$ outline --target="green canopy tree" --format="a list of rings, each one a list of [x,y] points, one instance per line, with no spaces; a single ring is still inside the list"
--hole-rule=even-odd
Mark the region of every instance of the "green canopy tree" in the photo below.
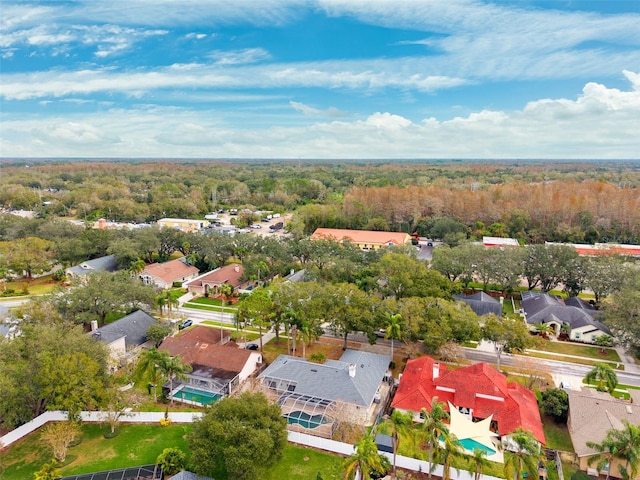
[[[262,331],[271,325],[271,319],[275,316],[274,309],[274,304],[268,290],[262,287],[259,287],[253,290],[251,294],[244,298],[239,302],[236,314],[237,321],[248,322],[259,328],[260,340],[260,350],[263,351]]]
[[[54,256],[54,249],[55,245],[53,242],[36,237],[27,237],[10,241],[0,242],[0,261],[3,266],[20,276],[24,271],[30,280],[33,274],[43,273],[51,269]]]
[[[586,383],[597,383],[597,389],[600,391],[608,391],[610,394],[614,391],[618,383],[617,375],[614,370],[609,364],[603,363],[597,363],[585,376]]]
[[[497,369],[500,370],[500,363],[502,352],[521,352],[533,346],[534,342],[527,327],[522,320],[505,317],[498,318],[494,313],[483,316],[484,324],[482,327],[482,338],[493,343],[496,354],[497,364]]]
[[[286,422],[278,405],[269,403],[266,397],[260,393],[253,394],[244,393],[237,397],[227,397],[218,401],[199,419],[194,422],[192,430],[188,437],[188,442],[191,453],[191,463],[194,467],[195,473],[202,475],[212,475],[214,471],[219,468],[226,470],[227,477],[240,480],[260,478],[264,468],[271,466],[280,459],[287,441]]]

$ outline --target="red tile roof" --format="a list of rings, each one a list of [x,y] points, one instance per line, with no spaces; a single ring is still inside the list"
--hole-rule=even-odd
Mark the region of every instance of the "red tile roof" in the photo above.
[[[218,285],[225,283],[232,285],[235,289],[242,285],[241,278],[244,272],[242,264],[231,264],[216,269],[210,272],[208,272],[186,283],[185,286],[201,287],[206,284],[211,285],[215,284]]]
[[[389,232],[379,231],[357,230],[339,229],[327,228],[317,228],[310,238],[312,240],[330,240],[339,241],[348,240],[354,243],[362,244],[363,243],[369,244],[384,245],[391,243],[397,245],[403,245],[409,242],[410,238],[409,234],[401,232]]]
[[[232,342],[222,345],[217,344],[220,338],[219,330],[211,327],[197,326],[176,337],[169,337],[165,339],[159,349],[166,351],[173,357],[177,356],[181,357],[182,361],[192,366],[194,375],[212,378],[231,379],[240,373],[253,353],[248,350],[238,348],[236,344]]]
[[[485,363],[481,363],[448,371],[445,366],[436,362],[428,356],[408,360],[391,407],[404,410],[419,411],[423,408],[430,410],[433,399],[437,397],[437,402],[444,402],[448,410],[448,402],[457,407],[472,408],[474,417],[483,419],[493,415],[493,420],[497,422],[499,436],[507,435],[520,427],[531,432],[537,440],[544,444],[545,439],[535,394],[516,382],[507,383],[505,376]],[[438,373],[434,379],[434,365]]]

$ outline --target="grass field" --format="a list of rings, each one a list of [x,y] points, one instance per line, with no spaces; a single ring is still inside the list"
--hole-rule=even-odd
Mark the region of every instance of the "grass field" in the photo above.
[[[122,425],[118,436],[107,440],[102,435],[108,430],[104,425],[94,424],[85,424],[82,428],[82,442],[68,451],[67,461],[60,469],[60,474],[66,476],[155,463],[157,457],[164,448],[174,447],[189,452],[186,436],[191,430],[191,425],[172,425],[164,427],[154,424],[145,425],[131,424]],[[284,478],[295,480],[315,479],[319,472],[325,480],[341,479],[342,457],[328,453],[287,444],[281,460],[260,477],[265,480],[274,480]],[[36,432],[14,445],[3,454],[1,465],[5,467],[4,474],[0,468],[0,478],[15,480],[32,480],[35,472],[44,464],[51,460],[51,451]],[[220,480],[227,478],[218,472],[214,478]]]
[[[34,295],[39,295],[51,293],[54,288],[61,283],[54,280],[51,275],[40,277],[29,280],[25,279],[21,279],[14,281],[0,282],[0,295],[6,296],[21,295],[25,295],[29,294]]]
[[[621,360],[616,350],[611,348],[605,348],[603,353],[601,348],[596,346],[590,346],[568,342],[552,341],[545,341],[543,346],[538,349],[551,353],[556,353],[579,356],[608,361],[621,362]]]
[[[544,432],[546,440],[546,447],[549,448],[569,452],[573,452],[574,450],[567,428],[566,424],[558,424],[550,417],[544,416],[542,419]]]
[[[238,310],[235,308],[225,306],[222,310],[220,304],[218,306],[200,303],[199,302],[189,301],[182,306],[185,308],[189,308],[202,310],[214,312],[219,312],[223,311],[224,313],[233,314]]]

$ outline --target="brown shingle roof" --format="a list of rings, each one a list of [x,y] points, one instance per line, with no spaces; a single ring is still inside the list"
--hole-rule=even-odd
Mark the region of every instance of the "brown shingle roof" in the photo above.
[[[180,281],[181,279],[198,273],[199,271],[196,267],[188,265],[180,259],[176,259],[168,262],[151,264],[144,268],[143,274],[147,274],[154,278],[158,278],[162,280],[166,283],[172,283],[175,281]]]
[[[605,438],[607,431],[614,428],[620,430],[623,426],[622,419],[635,424],[640,423],[640,405],[617,399],[605,392],[599,392],[590,388],[585,388],[580,391],[568,390],[569,404],[569,417],[568,428],[575,451],[578,456],[593,455],[596,451],[587,447],[585,442],[592,441],[599,444]]]
[[[226,345],[220,345],[202,340],[210,339],[219,341],[220,335],[217,329],[209,327],[198,326],[177,337],[170,337],[165,339],[159,349],[166,351],[173,357],[178,356],[186,363],[190,364],[193,369],[192,374],[203,377],[223,379],[231,379],[240,373],[251,356],[252,352],[238,348],[234,342]],[[218,332],[217,337],[213,333]]]

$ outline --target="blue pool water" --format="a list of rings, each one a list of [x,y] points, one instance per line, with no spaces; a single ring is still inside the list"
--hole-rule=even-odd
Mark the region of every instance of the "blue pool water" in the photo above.
[[[476,449],[482,450],[487,452],[487,456],[494,455],[496,451],[470,438],[465,438],[467,439],[458,440],[462,447],[471,452],[472,452]]]
[[[187,386],[185,386],[180,390],[172,396],[177,400],[185,400],[197,403],[204,405],[208,405],[218,400],[221,396],[221,395]]]
[[[305,412],[301,411],[296,411],[290,413],[287,417],[287,422],[290,424],[299,424],[308,429],[316,428],[322,424],[328,423],[326,419],[324,419],[322,415],[310,415]]]

